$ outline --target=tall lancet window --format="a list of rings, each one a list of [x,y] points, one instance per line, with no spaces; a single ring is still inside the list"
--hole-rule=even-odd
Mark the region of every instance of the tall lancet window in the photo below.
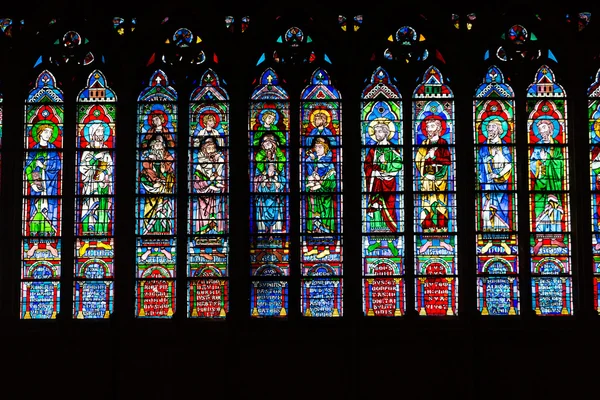
[[[548,66],[541,66],[536,74],[535,81],[527,88],[527,121],[529,164],[530,245],[532,286],[532,307],[538,315],[572,315],[572,292],[570,199],[569,197],[568,160],[567,109],[566,92],[555,80],[555,76]]]
[[[300,215],[301,219],[300,228],[301,250],[300,254],[301,282],[301,311],[304,316],[315,317],[336,317],[342,315],[343,252],[342,239],[342,159],[341,98],[340,93],[332,84],[329,76],[325,70],[317,69],[310,79],[310,83],[301,93],[300,162]]]
[[[115,163],[116,95],[107,85],[105,77],[100,71],[96,70],[89,75],[87,86],[78,94],[77,103],[75,190],[75,251],[73,316],[77,318],[107,318],[113,313],[114,293],[114,211]]]
[[[592,235],[593,271],[594,280],[593,284],[594,290],[594,307],[596,311],[600,313],[600,251],[600,69],[596,75],[595,80],[589,88],[588,93],[589,142],[590,162],[591,206],[591,211],[592,221],[591,225]]]
[[[175,310],[176,246],[176,146],[178,122],[177,105],[177,94],[174,88],[170,86],[166,74],[161,70],[156,70],[150,80],[150,85],[141,92],[138,99],[137,141],[136,226],[136,317],[171,318]]]
[[[188,317],[224,318],[229,308],[228,292],[229,220],[229,102],[228,95],[215,72],[209,69],[201,76],[200,85],[191,93],[189,109],[188,191],[189,195],[188,205],[187,282],[187,313]]]
[[[397,87],[393,84],[387,71],[380,67],[375,70],[362,94],[361,115],[362,205],[362,225],[363,311],[366,316],[401,316],[405,311],[404,218],[404,199],[402,107],[401,95]]]
[[[275,72],[269,68],[261,75],[260,80],[251,97],[249,108],[249,127],[250,191],[251,195],[250,208],[250,263],[252,280],[251,285],[251,316],[256,317],[285,317],[288,313],[288,294],[290,270],[289,259],[290,227],[290,212],[289,207],[290,187],[289,120],[290,114],[288,93],[279,85],[279,79]]]
[[[54,319],[60,310],[60,281],[62,274],[62,185],[63,163],[63,126],[64,100],[62,91],[57,87],[55,77],[46,69],[38,77],[33,88],[28,95],[25,106],[24,153],[23,180],[22,228],[20,315],[21,319]]]
[[[477,307],[482,315],[517,315],[520,309],[519,296],[517,222],[517,193],[515,139],[514,91],[505,83],[503,74],[495,65],[488,69],[483,81],[476,90],[474,102],[474,130],[476,182],[476,219]]]
[[[458,308],[458,286],[457,267],[455,159],[454,103],[452,90],[444,83],[440,70],[432,66],[426,70],[422,83],[418,85],[413,94],[413,174],[415,237],[415,279],[416,309],[419,315],[434,316],[456,315]]]

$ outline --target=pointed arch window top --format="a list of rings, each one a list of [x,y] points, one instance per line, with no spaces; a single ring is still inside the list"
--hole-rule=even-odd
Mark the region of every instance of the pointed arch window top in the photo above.
[[[426,71],[424,75],[423,80],[416,88],[413,95],[414,98],[427,98],[431,97],[442,98],[449,98],[454,96],[450,88],[444,82],[441,72],[435,66],[430,66]]]
[[[600,69],[599,69],[596,74],[595,80],[594,81],[590,86],[588,89],[588,96],[591,97],[600,97]]]
[[[27,99],[28,102],[52,102],[61,103],[64,99],[63,92],[56,87],[56,81],[54,76],[48,70],[44,70],[37,78],[35,87],[30,92]]]
[[[555,82],[555,76],[551,69],[547,66],[543,65],[537,71],[534,83],[529,86],[527,90],[527,97],[564,97],[566,94],[562,86]]]
[[[371,77],[370,83],[363,91],[363,99],[373,99],[379,97],[383,97],[387,99],[400,99],[401,95],[397,87],[391,82],[389,74],[382,66],[376,68]]]
[[[332,86],[330,80],[328,73],[324,69],[320,68],[313,73],[311,80],[311,84],[306,87],[302,93],[301,97],[302,99],[321,100],[337,100],[341,98],[341,96],[337,89]]]
[[[261,76],[259,85],[255,89],[252,94],[251,99],[256,100],[260,99],[263,100],[288,100],[289,98],[288,94],[283,88],[279,86],[279,79],[277,75],[273,69],[269,68],[265,70]]]
[[[496,66],[491,66],[487,72],[483,83],[477,88],[475,97],[479,98],[490,97],[511,98],[514,97],[514,91],[509,85],[505,83],[504,77],[500,69]]]
[[[105,77],[101,71],[95,70],[89,75],[87,85],[78,95],[78,101],[83,102],[114,102],[117,100],[114,91],[107,86]]]
[[[208,69],[202,76],[200,85],[193,91],[190,97],[190,101],[224,101],[228,100],[228,94],[221,86],[220,80],[217,75],[212,69]]]
[[[169,86],[168,76],[161,70],[156,70],[153,74],[150,80],[150,85],[141,92],[138,98],[138,101],[168,102],[177,100],[177,93],[173,87]]]

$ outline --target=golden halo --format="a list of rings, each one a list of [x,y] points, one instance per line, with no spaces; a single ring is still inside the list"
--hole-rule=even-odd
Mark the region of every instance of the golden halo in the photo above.
[[[390,119],[378,117],[380,118],[376,118],[369,123],[368,129],[368,133],[371,138],[375,141],[377,141],[374,134],[374,126],[376,125],[383,124],[387,125],[389,129],[389,133],[387,139],[389,140],[394,136],[395,130],[395,125],[389,120]]]
[[[316,126],[314,122],[314,118],[315,114],[320,113],[322,113],[326,115],[326,120],[325,127],[329,126],[329,125],[332,120],[332,112],[328,109],[321,108],[317,108],[312,111],[309,118],[312,126]]]

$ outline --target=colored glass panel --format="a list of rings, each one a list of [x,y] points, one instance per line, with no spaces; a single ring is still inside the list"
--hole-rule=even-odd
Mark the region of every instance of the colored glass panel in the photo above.
[[[502,72],[495,65],[488,69],[483,82],[476,89],[474,103],[474,127],[476,190],[476,227],[477,307],[482,315],[516,315],[520,311],[517,226],[517,184],[515,141],[514,93],[511,87],[505,83]]]
[[[415,302],[417,313],[424,316],[435,316],[458,315],[458,300],[456,202],[454,107],[453,93],[445,83],[439,70],[431,65],[426,71],[422,82],[416,88],[413,94],[413,170],[415,250]]]
[[[399,316],[405,313],[404,220],[404,200],[402,108],[401,96],[398,89],[391,81],[389,74],[379,66],[372,75],[369,83],[363,91],[361,107],[362,219],[363,311],[365,316]]]
[[[341,118],[341,95],[331,83],[329,75],[322,69],[317,69],[311,77],[309,85],[305,87],[301,95],[300,160],[300,223],[301,311],[304,316],[315,317],[337,317],[342,315],[343,276],[342,215],[342,141]]]
[[[170,86],[166,74],[160,70],[156,70],[150,80],[150,85],[141,92],[138,98],[137,149],[136,153],[137,169],[136,227],[136,302],[135,313],[136,317],[157,318],[170,318],[175,311],[176,245],[177,223],[176,216],[176,183],[176,151],[178,120],[177,94],[174,88]]]
[[[567,99],[565,91],[555,80],[553,72],[546,66],[541,66],[537,71],[534,82],[527,88],[527,122],[529,177],[530,246],[532,285],[532,307],[538,315],[572,315],[572,291],[570,197],[568,171]]]
[[[250,264],[252,281],[251,285],[250,312],[253,317],[284,317],[288,315],[288,293],[290,270],[289,258],[290,186],[289,122],[290,114],[288,93],[280,86],[278,76],[272,69],[268,69],[260,76],[260,81],[252,93],[249,106],[249,119],[250,201]]]
[[[23,181],[21,271],[20,304],[20,319],[54,319],[60,310],[60,287],[62,252],[61,244],[62,232],[62,198],[64,97],[61,90],[57,87],[55,77],[47,70],[39,74],[34,87],[29,93],[25,105],[24,152]]]
[[[221,85],[218,77],[213,70],[208,70],[201,76],[200,85],[191,93],[189,110],[188,195],[187,292],[187,316],[194,318],[225,318],[229,308],[228,292],[229,226],[229,103],[227,93]]]
[[[107,85],[103,72],[96,70],[89,75],[87,85],[79,94],[77,100],[75,191],[75,253],[73,307],[73,317],[80,319],[108,318],[113,312],[114,298],[114,221],[115,167],[116,95]]]
[[[598,289],[600,288],[600,69],[596,75],[595,79],[588,89],[588,104],[590,169],[591,209],[592,252],[593,258],[593,279],[594,307],[596,311],[600,313],[600,293]]]

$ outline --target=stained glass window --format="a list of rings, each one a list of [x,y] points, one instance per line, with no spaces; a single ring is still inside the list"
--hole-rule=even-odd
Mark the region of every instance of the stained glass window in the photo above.
[[[57,87],[55,77],[46,70],[39,74],[33,88],[29,93],[25,105],[22,224],[20,319],[54,319],[60,310],[60,287],[62,251],[61,243],[62,231],[63,120],[64,100],[62,91]]]
[[[591,226],[592,236],[592,241],[594,288],[594,308],[600,313],[600,251],[600,69],[596,75],[595,80],[591,85],[588,90],[589,145],[590,157],[590,181],[592,194],[591,197],[591,210],[592,222]]]
[[[404,235],[403,152],[402,105],[400,92],[384,69],[380,67],[375,70],[362,94],[361,114],[362,210],[362,237],[363,313],[368,316],[402,316],[406,310],[405,305]]]
[[[555,81],[554,73],[545,64],[537,71],[534,82],[527,89],[527,120],[529,167],[530,252],[531,256],[532,294],[532,307],[538,315],[572,315],[572,290],[570,216],[570,207],[568,169],[567,103],[565,90]]]
[[[262,75],[258,84],[252,94],[249,109],[249,124],[250,194],[250,261],[252,281],[251,286],[251,315],[255,317],[284,317],[288,315],[288,296],[290,269],[289,258],[290,184],[289,137],[290,121],[289,95],[281,86],[277,74],[271,69],[267,69]]]
[[[177,93],[169,84],[167,76],[162,70],[156,70],[151,77],[149,86],[142,91],[138,97],[137,146],[136,155],[137,159],[136,242],[136,317],[171,318],[175,310],[176,242],[176,145],[178,124]]]
[[[517,315],[520,309],[519,298],[517,222],[516,166],[515,135],[514,94],[512,87],[505,83],[503,74],[495,65],[488,69],[483,82],[476,88],[474,103],[474,127],[476,190],[476,224],[477,308],[482,315]]]
[[[455,159],[454,101],[451,89],[446,85],[440,72],[436,67],[432,66],[425,71],[422,83],[417,86],[413,94],[413,174],[415,237],[415,280],[416,309],[419,315],[435,316],[456,315],[458,308],[458,284],[457,267]]]
[[[309,85],[305,87],[301,95],[300,160],[300,213],[301,221],[300,225],[301,308],[302,315],[312,317],[336,317],[342,315],[342,287],[343,281],[342,254],[342,160],[341,95],[333,85],[327,72],[319,68],[311,76]]]
[[[100,71],[96,70],[89,75],[87,86],[78,94],[77,103],[75,190],[76,196],[75,205],[75,255],[73,316],[77,318],[107,318],[113,313],[114,293],[114,211],[115,163],[116,95],[107,85],[105,77]]]
[[[191,93],[189,109],[189,140],[188,163],[189,199],[188,203],[187,284],[187,313],[188,317],[224,318],[229,308],[228,296],[229,218],[229,108],[228,95],[214,71],[208,69],[200,78],[200,85]]]

